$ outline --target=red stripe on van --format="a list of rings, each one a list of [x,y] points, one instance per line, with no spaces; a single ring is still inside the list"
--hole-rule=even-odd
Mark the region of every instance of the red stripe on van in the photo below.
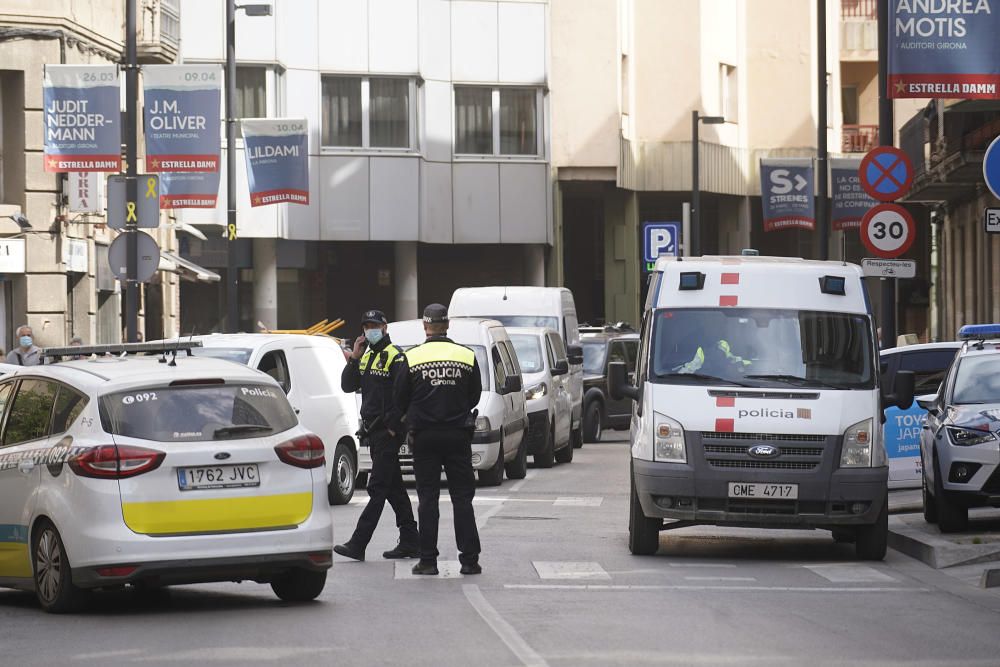
[[[717,418],[715,424],[715,432],[725,432],[729,433],[734,432],[735,428],[734,418]]]
[[[738,304],[738,296],[732,295],[721,295],[719,298],[719,307],[736,307]]]
[[[726,285],[738,285],[740,282],[740,273],[721,273],[721,284]]]
[[[720,396],[716,398],[716,404],[718,408],[730,408],[735,407],[735,397],[726,397]]]

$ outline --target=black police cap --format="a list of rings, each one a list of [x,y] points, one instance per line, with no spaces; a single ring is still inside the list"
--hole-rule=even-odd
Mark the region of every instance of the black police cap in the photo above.
[[[423,315],[423,321],[430,324],[437,323],[446,323],[449,321],[447,308],[443,305],[436,303],[428,305],[424,310]]]
[[[372,323],[377,324],[387,324],[387,320],[383,312],[379,310],[367,310],[362,317],[362,324]]]

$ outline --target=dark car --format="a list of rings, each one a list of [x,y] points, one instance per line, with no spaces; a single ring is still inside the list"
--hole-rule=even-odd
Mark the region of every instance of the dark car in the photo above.
[[[617,400],[611,398],[608,383],[608,363],[613,362],[625,362],[630,377],[634,377],[639,339],[638,333],[625,323],[600,327],[581,326],[580,331],[584,357],[583,437],[586,442],[595,442],[599,440],[604,429],[625,429],[629,427],[632,405],[628,398]]]

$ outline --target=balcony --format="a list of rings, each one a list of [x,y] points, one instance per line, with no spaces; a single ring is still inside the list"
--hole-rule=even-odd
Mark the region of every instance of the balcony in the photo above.
[[[843,18],[877,20],[877,0],[841,0],[841,14]]]
[[[841,0],[841,19],[840,24],[841,60],[852,62],[877,62],[877,10],[878,0]]]
[[[142,0],[137,18],[137,36],[138,58],[140,63],[159,64],[170,64],[177,60],[180,38],[180,0]]]
[[[878,145],[878,125],[850,125],[846,124],[842,126],[842,137],[841,152],[846,153],[865,153]]]

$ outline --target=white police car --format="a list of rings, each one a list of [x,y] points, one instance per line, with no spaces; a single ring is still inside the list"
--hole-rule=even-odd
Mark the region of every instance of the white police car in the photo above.
[[[1000,324],[987,325],[967,325],[960,329],[959,336],[964,342],[937,393],[920,396],[916,402],[929,413],[921,436],[922,480],[925,519],[931,523],[937,523],[942,532],[957,532],[967,528],[969,507],[1000,506]]]
[[[178,355],[106,356],[20,369],[0,379],[0,586],[33,590],[45,611],[60,612],[75,609],[88,589],[129,584],[152,587],[199,582],[252,580],[269,585],[284,600],[310,600],[321,594],[331,562],[333,535],[327,502],[323,442],[300,426],[279,384],[262,373],[219,360]],[[163,345],[143,344],[62,349],[63,354],[152,351]]]

